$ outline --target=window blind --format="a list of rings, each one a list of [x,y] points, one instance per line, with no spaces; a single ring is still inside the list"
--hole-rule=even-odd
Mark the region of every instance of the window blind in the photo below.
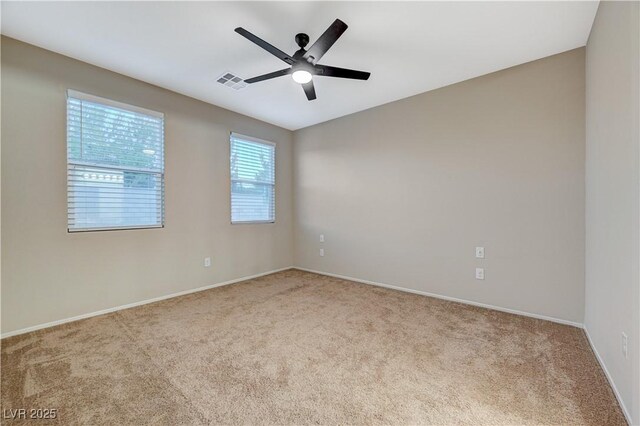
[[[160,113],[71,90],[67,91],[67,150],[68,228],[70,232],[78,231],[162,227],[164,222],[164,115]]]
[[[232,133],[230,138],[231,194],[231,223],[269,223],[275,221],[275,144],[254,138]]]

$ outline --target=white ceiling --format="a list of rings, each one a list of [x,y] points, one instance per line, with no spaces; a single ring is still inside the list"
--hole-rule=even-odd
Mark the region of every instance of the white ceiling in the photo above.
[[[2,33],[8,36],[293,130],[509,67],[585,45],[596,13],[598,1],[515,2],[134,2],[10,2],[2,1]],[[216,78],[227,70],[245,78],[285,68],[285,64],[234,32],[234,27],[241,26],[290,54],[297,49],[293,36],[300,31],[308,33],[312,42],[338,17],[350,26],[320,63],[372,72],[371,78],[365,82],[323,77],[314,78],[318,100],[307,102],[301,88],[288,76],[254,84],[237,92],[216,82]]]

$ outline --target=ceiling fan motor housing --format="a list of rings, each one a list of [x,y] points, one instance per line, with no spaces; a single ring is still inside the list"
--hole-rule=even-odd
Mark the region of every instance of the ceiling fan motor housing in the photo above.
[[[298,71],[299,70],[303,70],[308,72],[312,74],[318,74],[317,70],[315,68],[312,63],[303,60],[294,64],[291,68],[292,72]]]

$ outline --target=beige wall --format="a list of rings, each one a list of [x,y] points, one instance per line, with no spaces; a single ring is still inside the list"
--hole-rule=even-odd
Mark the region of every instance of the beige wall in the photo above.
[[[640,424],[640,305],[639,242],[640,201],[639,78],[640,3],[636,2],[601,2],[587,45],[586,68],[586,294],[585,325],[591,340],[615,386],[633,424]],[[629,337],[629,356],[625,359],[622,353],[621,335],[624,331]]]
[[[267,271],[292,266],[292,239],[291,132],[148,84],[7,38],[2,38],[2,332],[6,333],[27,327]],[[97,232],[68,234],[66,228],[66,189],[65,90],[74,89],[165,113],[166,175],[166,227],[162,229]],[[230,225],[229,186],[229,134],[230,130],[277,142],[277,165],[276,224]],[[203,268],[203,259],[212,256],[212,268]]]
[[[583,319],[584,287],[584,49],[577,49],[294,132],[295,262],[297,266],[581,323]],[[474,247],[485,246],[487,259],[476,261]],[[486,280],[474,280],[475,266],[485,267]],[[319,247],[325,248],[325,257],[319,257]],[[318,243],[322,232],[327,242]]]

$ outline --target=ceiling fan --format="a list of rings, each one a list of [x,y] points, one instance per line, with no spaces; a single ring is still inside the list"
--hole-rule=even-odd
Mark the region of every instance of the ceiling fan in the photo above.
[[[295,36],[295,42],[301,48],[291,56],[263,40],[241,27],[236,28],[235,32],[241,35],[289,65],[291,67],[243,80],[249,84],[291,74],[294,81],[301,85],[309,101],[316,99],[315,89],[313,83],[313,76],[320,76],[364,80],[369,79],[370,73],[366,72],[317,64],[319,60],[332,46],[348,27],[343,21],[336,19],[309,49],[304,50],[309,42],[309,36],[304,33],[300,33]]]

